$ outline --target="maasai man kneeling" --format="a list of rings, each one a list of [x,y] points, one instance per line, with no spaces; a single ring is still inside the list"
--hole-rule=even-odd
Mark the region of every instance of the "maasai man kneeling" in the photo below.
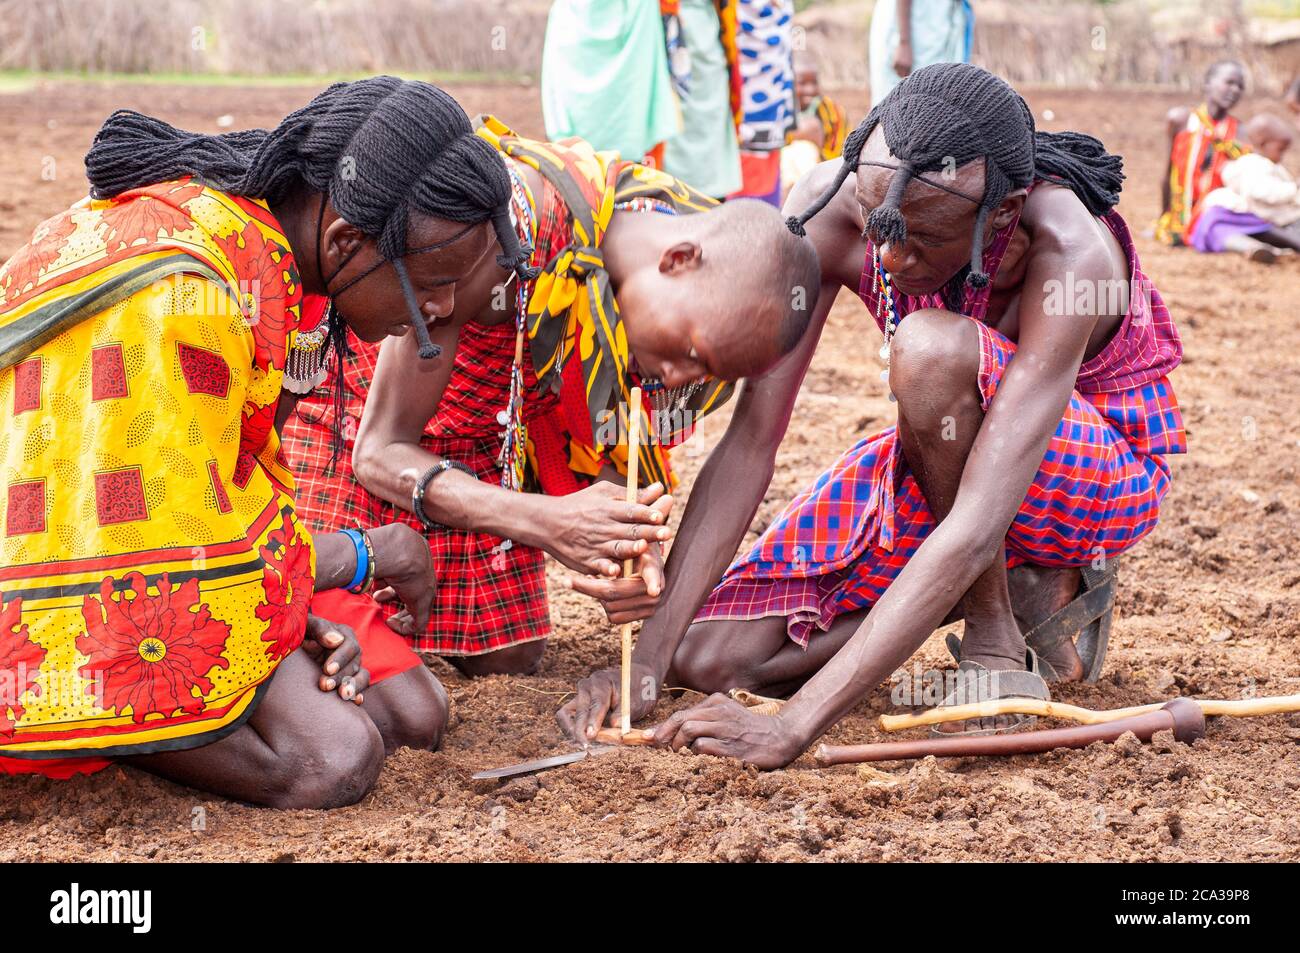
[[[529,281],[518,282],[488,254],[458,286],[454,306],[438,313],[432,338],[440,359],[423,363],[414,360],[415,341],[395,340],[382,348],[358,343],[346,364],[347,393],[342,431],[357,436],[351,457],[330,469],[323,447],[337,412],[324,392],[304,401],[286,428],[287,451],[298,472],[308,525],[404,520],[426,532],[440,582],[427,630],[414,635],[415,648],[444,656],[466,675],[529,672],[539,665],[550,630],[543,553],[584,575],[572,579],[574,589],[599,598],[614,623],[644,618],[653,612],[663,583],[661,544],[666,541],[672,479],[666,450],[690,435],[696,421],[728,400],[734,380],[763,372],[797,344],[811,312],[819,279],[814,249],[787,233],[776,210],[754,201],[718,204],[662,172],[594,150],[580,139],[551,144],[520,138],[489,116],[478,129],[514,182],[510,213],[520,242],[533,248]],[[633,384],[643,387],[647,442],[640,455],[641,506],[625,503],[627,444],[622,424]],[[636,558],[639,578],[616,579],[628,558]]]
[[[434,86],[382,77],[331,87],[275,129],[205,137],[122,110],[106,121],[85,161],[93,196],[38,226],[33,239],[0,269],[0,398],[7,418],[0,443],[4,562],[0,580],[0,771],[62,775],[103,767],[109,757],[207,791],[256,803],[290,807],[327,807],[358,801],[375,782],[387,748],[437,745],[447,718],[446,693],[395,632],[384,626],[373,598],[342,592],[379,586],[378,597],[406,603],[392,627],[410,632],[427,618],[433,580],[424,540],[404,525],[312,536],[297,515],[295,483],[277,431],[298,389],[320,379],[324,356],[345,327],[363,341],[425,329],[421,310],[449,307],[454,283],[495,243],[489,222],[506,223],[502,241],[520,259],[506,216],[511,181],[455,101]],[[337,307],[316,326],[303,323],[304,300],[328,295]]]
[[[1199,251],[1210,253],[1235,252],[1257,262],[1272,263],[1280,255],[1291,255],[1300,249],[1300,185],[1281,162],[1296,134],[1293,126],[1275,116],[1262,114],[1247,122],[1247,138],[1253,150],[1224,165],[1222,173],[1223,186],[1205,196],[1191,224],[1189,243]]]
[[[768,694],[796,693],[777,717],[755,715],[721,695],[676,714],[658,729],[658,741],[773,767],[786,764],[904,663],[944,620],[965,618],[965,639],[952,645],[972,697],[1047,696],[1045,679],[1096,678],[1109,634],[1116,557],[1153,529],[1171,476],[1164,456],[1184,450],[1180,415],[1166,376],[1181,360],[1181,344],[1164,305],[1141,271],[1128,229],[1115,210],[1121,164],[1094,139],[1077,133],[1035,134],[1031,112],[1007,83],[974,66],[941,63],[906,78],[848,139],[842,165],[821,165],[791,196],[792,222],[818,249],[824,284],[808,335],[765,396],[754,396],[778,422],[750,439],[768,454],[822,321],[841,286],[857,292],[885,334],[888,385],[898,403],[899,424],[854,446],[775,518],[751,552],[733,565],[688,630],[685,622],[705,598],[711,566],[726,565],[720,547],[737,541],[764,492],[758,480],[729,482],[727,505],[716,492],[698,503],[730,507],[706,534],[692,535],[689,509],[673,552],[685,548],[684,564],[668,570],[689,581],[667,595],[668,606],[643,631],[634,656],[634,677],[717,693],[737,686]],[[572,705],[583,736],[610,708],[609,679],[598,674],[582,684]],[[710,459],[691,497],[726,467]],[[1001,730],[1012,725],[992,722],[974,730]]]
[[[1241,64],[1234,61],[1222,61],[1211,65],[1205,76],[1204,87],[1205,101],[1196,108],[1176,107],[1167,113],[1167,128],[1169,140],[1169,161],[1161,183],[1162,213],[1155,226],[1155,237],[1164,243],[1176,246],[1190,244],[1190,226],[1202,199],[1212,191],[1222,186],[1222,171],[1225,164],[1239,157],[1246,150],[1238,140],[1238,120],[1230,114],[1245,90],[1245,73]]]

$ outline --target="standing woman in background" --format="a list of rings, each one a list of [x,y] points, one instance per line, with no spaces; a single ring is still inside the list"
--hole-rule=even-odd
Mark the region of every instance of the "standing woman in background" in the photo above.
[[[741,82],[737,46],[736,0],[659,0],[669,48],[669,64],[682,115],[682,130],[665,144],[663,170],[718,200],[741,188],[741,177],[738,129],[741,118]]]
[[[869,64],[872,106],[877,105],[902,79],[917,69],[939,62],[969,62],[973,44],[974,14],[970,0],[877,0],[871,18],[869,46]]]
[[[657,152],[653,165],[662,166],[661,143],[680,132],[681,124],[678,105],[670,81],[662,18],[654,0],[555,0],[548,17],[542,58],[541,95],[547,139],[554,141],[577,136],[599,150],[613,150],[632,162]]]

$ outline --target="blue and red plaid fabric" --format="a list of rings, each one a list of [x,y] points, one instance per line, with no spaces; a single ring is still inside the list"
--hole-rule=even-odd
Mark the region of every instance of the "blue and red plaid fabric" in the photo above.
[[[1142,273],[1124,222],[1114,213],[1105,218],[1130,258],[1134,281],[1129,313],[1108,345],[1081,369],[1077,387],[1005,540],[1008,565],[1084,566],[1101,555],[1114,556],[1133,546],[1157,524],[1160,503],[1171,482],[1165,455],[1186,452],[1182,418],[1165,373],[1180,362],[1181,346],[1166,307]],[[814,630],[826,631],[838,615],[873,606],[935,526],[935,520],[901,453],[895,427],[858,442],[784,509],[747,555],[735,562],[699,613],[697,620],[785,616],[790,637],[805,647]],[[981,345],[979,384],[986,411],[1016,350],[1014,343],[973,316]],[[985,263],[992,275],[1005,249],[1014,223],[996,237]],[[966,293],[962,311],[984,314],[988,290]],[[907,299],[897,302],[902,316],[919,307],[944,306],[941,300]],[[863,278],[863,300],[871,282]]]

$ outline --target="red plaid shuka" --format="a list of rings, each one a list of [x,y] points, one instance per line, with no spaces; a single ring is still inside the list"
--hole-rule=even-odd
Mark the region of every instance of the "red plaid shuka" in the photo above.
[[[550,627],[542,551],[520,545],[503,550],[501,537],[455,529],[440,529],[427,534],[439,587],[427,630],[412,639],[415,649],[443,655],[470,656],[548,637]],[[314,531],[333,531],[345,526],[370,526],[401,521],[423,531],[413,514],[369,493],[355,478],[351,469],[351,450],[374,373],[379,347],[348,335],[354,355],[345,361],[344,451],[329,474],[333,413],[327,386],[303,399],[285,426],[284,443],[290,464],[298,477],[302,517]],[[502,426],[495,417],[507,405],[516,331],[512,322],[492,326],[467,323],[460,331],[454,366],[438,409],[427,425],[421,444],[428,451],[468,465],[481,480],[498,484]],[[567,220],[557,192],[546,182],[533,263],[543,262],[569,242]],[[558,430],[553,419],[562,402],[554,393],[538,393],[532,362],[527,353],[522,366],[526,391],[524,417],[533,440]],[[567,479],[567,491],[581,486],[567,466],[546,467],[546,474]]]
[[[445,527],[427,534],[439,585],[428,628],[412,640],[415,649],[450,656],[471,656],[550,636],[550,626],[542,551],[516,544],[504,549],[501,537]],[[302,400],[284,428],[285,453],[297,476],[301,517],[313,531],[328,532],[347,526],[368,526],[400,521],[421,529],[414,515],[371,494],[355,480],[350,464],[351,450],[374,373],[379,348],[348,335],[354,355],[345,362],[344,451],[329,474],[333,413],[328,385]],[[470,321],[460,331],[454,365],[440,403],[427,425],[420,445],[432,453],[466,464],[483,481],[500,484],[501,425],[496,415],[507,407],[516,331],[512,322],[487,327]],[[564,495],[591,484],[606,466],[623,472],[625,465],[618,446],[596,451],[580,360],[569,360],[563,368],[559,393],[539,387],[529,346],[525,337],[523,418],[527,426],[528,487],[549,495]],[[556,187],[545,178],[532,264],[545,265],[573,240],[570,212]],[[662,465],[672,479],[665,452]]]
[[[1133,546],[1156,525],[1160,503],[1171,482],[1165,455],[1186,451],[1181,416],[1166,375],[1182,360],[1180,339],[1161,297],[1142,272],[1128,227],[1113,210],[1103,218],[1126,252],[1132,271],[1129,311],[1107,347],[1081,367],[1073,395],[1005,540],[1008,566],[1024,563],[1063,567],[1087,565],[1100,554],[1115,555]],[[826,631],[838,615],[873,606],[935,526],[935,520],[899,449],[895,427],[858,442],[785,508],[746,556],[733,563],[697,619],[750,619],[783,614],[791,639],[806,647],[814,630]],[[959,309],[978,325],[981,347],[979,382],[984,410],[989,407],[1017,346],[983,322],[991,285],[977,292],[967,288]],[[1016,225],[1014,221],[997,235],[985,255],[985,272],[995,274]],[[923,307],[957,308],[937,295],[895,298],[899,317]],[[858,292],[873,314],[878,313],[870,251]]]

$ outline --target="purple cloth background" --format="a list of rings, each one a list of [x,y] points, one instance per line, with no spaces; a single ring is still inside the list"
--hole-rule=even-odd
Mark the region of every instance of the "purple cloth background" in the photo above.
[[[1238,213],[1219,206],[1210,206],[1201,213],[1191,234],[1191,245],[1199,251],[1210,253],[1220,253],[1225,251],[1227,238],[1237,234],[1253,235],[1271,229],[1272,224],[1250,213]]]

